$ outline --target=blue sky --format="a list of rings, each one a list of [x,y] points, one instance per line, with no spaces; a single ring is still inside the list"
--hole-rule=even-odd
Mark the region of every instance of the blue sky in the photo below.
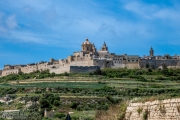
[[[155,55],[162,55],[168,53],[172,55],[176,54],[180,54],[180,2],[177,0],[0,0],[0,69],[2,69],[4,64],[24,64],[42,61],[49,61],[50,58],[61,59],[65,58],[69,55],[72,55],[74,51],[81,51],[81,43],[87,38],[97,46],[95,47],[99,50],[105,40],[107,44],[110,52],[121,54],[139,55],[141,56],[149,54],[149,50],[152,45],[155,51]]]

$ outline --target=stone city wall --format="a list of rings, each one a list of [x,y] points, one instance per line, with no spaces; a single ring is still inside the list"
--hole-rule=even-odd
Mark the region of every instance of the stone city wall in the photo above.
[[[70,72],[73,73],[84,73],[93,72],[100,69],[98,66],[70,66]]]
[[[30,73],[38,70],[36,65],[31,65],[33,66],[29,66],[21,67],[21,72],[26,73]]]
[[[139,67],[139,62],[130,62],[125,64],[127,65],[124,67],[127,67],[129,69],[138,69]]]
[[[20,69],[11,69],[9,70],[3,70],[2,72],[2,76],[6,76],[10,74],[18,74],[20,71]]]
[[[107,60],[105,59],[94,59],[94,60],[93,64],[100,67],[101,68],[106,68],[107,64]]]
[[[180,120],[180,98],[176,98],[178,99],[169,99],[160,101],[158,100],[150,102],[140,103],[130,103],[128,107],[127,106],[126,114],[125,116],[126,120]]]
[[[64,67],[54,68],[53,70],[53,68],[48,71],[51,73],[59,74],[67,72],[68,74],[70,71],[70,66],[62,66]]]
[[[139,62],[141,68],[143,68],[147,67],[147,65],[148,63],[149,67],[154,68],[160,68],[158,67],[162,66],[162,64],[165,64],[167,66],[179,66],[179,60],[171,59],[173,60],[169,59],[168,60],[164,59],[166,60],[140,60],[140,64]]]
[[[86,61],[73,61],[69,64],[72,66],[92,66],[93,64],[93,60],[88,60]]]
[[[125,68],[126,64],[122,62],[118,63],[117,61],[115,64],[115,61],[111,67],[114,68]]]
[[[47,63],[43,64],[39,64],[37,65],[37,69],[41,71],[47,70]]]

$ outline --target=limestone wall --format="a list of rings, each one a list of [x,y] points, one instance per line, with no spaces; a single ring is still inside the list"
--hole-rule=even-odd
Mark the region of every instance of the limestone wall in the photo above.
[[[50,73],[54,73],[59,74],[67,72],[68,74],[70,71],[70,66],[63,66],[65,67],[54,68],[53,70],[53,68],[49,70]]]
[[[3,70],[2,72],[2,76],[5,76],[11,74],[18,74],[20,71],[20,69],[11,69],[9,70]]]
[[[145,68],[147,63],[149,66],[149,67],[153,68],[157,68],[161,66],[163,65],[161,64],[166,64],[168,66],[178,66],[179,68],[179,63],[178,65],[179,61],[179,60],[174,59],[170,59],[166,60],[167,59],[161,60],[156,60],[152,59],[154,60],[140,60],[140,62],[139,63],[141,68]]]
[[[99,66],[101,68],[106,68],[106,63],[107,63],[106,59],[94,59],[94,65]]]
[[[128,62],[130,63],[126,63],[126,67],[129,69],[136,69],[134,68],[138,69],[139,67],[139,62]]]
[[[93,60],[87,60],[85,61],[74,61],[69,64],[72,66],[92,66],[93,64]]]
[[[93,72],[99,69],[101,69],[97,66],[70,66],[70,72],[73,73],[84,73]]]
[[[111,67],[114,68],[125,68],[126,66],[126,64],[122,62],[121,63],[117,63],[117,61],[115,64],[115,61]]]
[[[28,65],[24,67],[21,67],[21,72],[26,73],[30,73],[38,70],[37,65],[34,65],[30,66]]]
[[[178,99],[170,99],[159,101],[158,100],[156,101],[141,103],[130,103],[128,107],[127,108],[125,118],[126,116],[126,120],[180,120],[180,98],[176,98]],[[147,114],[147,119],[145,119],[145,117]]]
[[[39,64],[37,65],[37,69],[41,71],[47,70],[47,63],[43,63],[45,64]]]

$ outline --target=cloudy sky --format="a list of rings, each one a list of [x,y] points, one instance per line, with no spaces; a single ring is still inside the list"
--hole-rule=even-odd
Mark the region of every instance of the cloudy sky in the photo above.
[[[87,38],[97,46],[95,47],[99,50],[105,40],[107,44],[110,52],[121,54],[139,55],[141,56],[149,54],[149,50],[152,45],[155,51],[155,55],[162,55],[168,53],[172,55],[176,54],[180,54],[180,0],[0,0],[0,68],[2,69],[4,64],[24,64],[42,61],[49,61],[50,58],[61,59],[73,54],[74,51],[81,51],[81,43]]]

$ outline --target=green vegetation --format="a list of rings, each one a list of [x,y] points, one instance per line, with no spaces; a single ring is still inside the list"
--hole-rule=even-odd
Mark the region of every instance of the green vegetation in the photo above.
[[[142,107],[141,107],[137,109],[138,114],[140,115],[142,113],[143,109]]]
[[[59,74],[49,73],[49,71],[45,71],[41,72],[39,71],[28,74],[21,73],[17,75],[10,75],[0,78],[0,97],[5,97],[8,93],[13,101],[7,105],[3,103],[0,103],[0,110],[9,109],[19,109],[24,110],[26,109],[29,114],[37,113],[37,115],[40,115],[40,119],[50,119],[48,118],[43,118],[45,108],[47,111],[54,110],[55,112],[55,119],[64,119],[67,112],[73,112],[71,115],[73,119],[81,119],[79,118],[90,120],[95,119],[102,120],[106,118],[112,118],[111,113],[117,113],[117,117],[121,120],[123,120],[125,115],[126,107],[127,105],[125,101],[131,100],[143,102],[157,99],[161,100],[174,97],[180,97],[180,69],[167,69],[165,66],[164,69],[122,69],[105,69],[91,73],[84,74],[70,73]],[[143,119],[146,120],[148,116],[148,111],[144,111],[138,108],[138,113],[143,113]],[[164,107],[160,106],[159,108],[162,113],[165,113]],[[26,104],[30,104],[29,102],[34,103],[29,107],[27,107]]]
[[[143,114],[143,120],[148,120],[148,110],[145,110]]]

